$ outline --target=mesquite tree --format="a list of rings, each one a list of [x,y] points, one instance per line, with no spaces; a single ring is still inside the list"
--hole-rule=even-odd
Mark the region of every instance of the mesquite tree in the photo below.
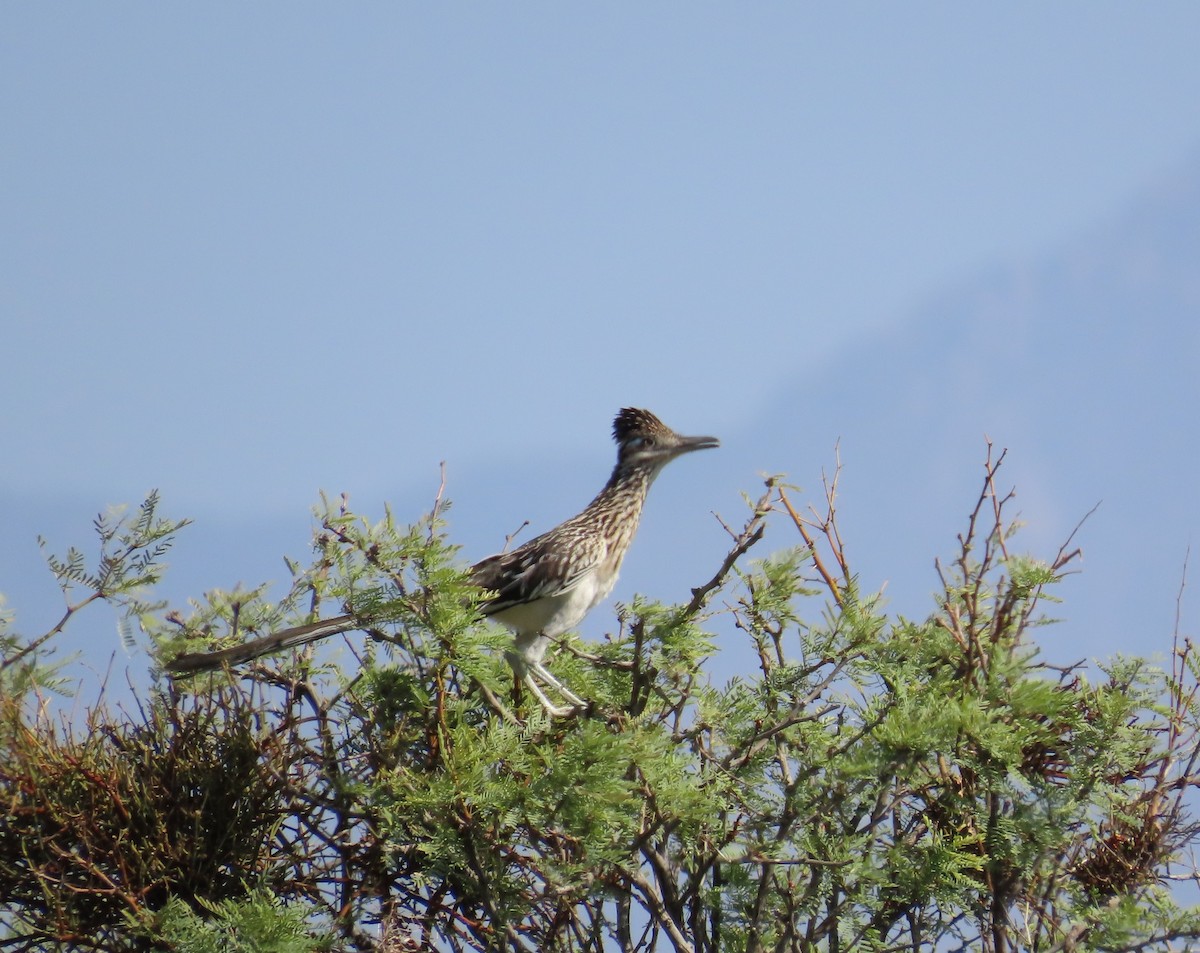
[[[1182,902],[1178,881],[1196,881],[1187,801],[1200,783],[1196,657],[1190,642],[1177,635],[1165,671],[1138,657],[1109,661],[1097,675],[1040,662],[1035,637],[1042,602],[1076,556],[1070,542],[1046,561],[1014,552],[1007,495],[996,490],[1000,460],[988,455],[981,490],[952,558],[940,564],[940,597],[926,620],[890,616],[878,598],[860,591],[838,532],[834,476],[816,507],[772,479],[712,572],[674,606],[636,601],[619,611],[613,634],[599,645],[564,639],[551,665],[592,708],[557,720],[517,693],[503,655],[509,636],[474,612],[479,600],[444,534],[442,504],[415,525],[361,519],[341,501],[322,504],[311,565],[295,564],[291,593],[274,603],[260,591],[213,592],[186,611],[167,612],[144,595],[179,524],[159,517],[152,497],[132,520],[99,522],[104,557],[92,571],[74,551],[50,566],[81,604],[97,598],[125,604],[163,657],[350,610],[363,621],[362,633],[212,675],[166,681],[132,713],[93,708],[83,725],[53,722],[36,703],[48,674],[41,653],[63,624],[32,640],[0,633],[0,949],[730,951],[1175,949],[1200,936],[1200,912]],[[716,629],[746,640],[758,669],[719,685],[711,674]],[[768,528],[788,546],[758,560]]]

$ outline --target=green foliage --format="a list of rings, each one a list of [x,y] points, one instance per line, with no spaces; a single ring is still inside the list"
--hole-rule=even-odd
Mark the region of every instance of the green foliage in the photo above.
[[[270,895],[255,893],[236,901],[205,902],[203,916],[179,900],[171,899],[156,920],[155,931],[163,943],[179,953],[314,953],[332,948],[333,938],[330,934],[312,935],[304,908],[287,907]]]
[[[243,896],[248,886],[281,881],[281,859],[270,856],[269,843],[287,816],[283,779],[269,771],[272,740],[240,695],[224,692],[188,700],[157,698],[136,718],[112,722],[103,711],[93,711],[80,732],[54,726],[44,717],[27,718],[11,700],[2,706],[4,750],[0,781],[6,807],[0,827],[0,905],[10,911],[10,920],[44,937],[105,949],[121,948],[120,938],[128,934],[127,918],[160,909],[170,898],[199,905]]]
[[[89,569],[83,552],[71,546],[64,558],[50,553],[45,539],[38,538],[50,569],[60,585],[66,604],[64,614],[53,628],[36,638],[26,639],[11,630],[12,615],[3,610],[3,599],[0,595],[0,695],[21,696],[36,689],[64,690],[66,680],[58,674],[64,662],[52,663],[46,659],[46,645],[61,632],[76,613],[93,602],[104,600],[126,612],[121,624],[122,637],[131,640],[131,619],[161,609],[164,604],[143,598],[160,578],[165,567],[162,560],[173,544],[175,534],[190,521],[162,519],[158,514],[158,494],[152,490],[133,516],[125,517],[122,507],[98,516],[93,523],[101,546],[96,566]]]
[[[714,574],[677,606],[634,600],[601,646],[565,640],[550,664],[593,705],[586,714],[551,720],[537,703],[514,695],[505,632],[478,619],[477,600],[443,534],[441,506],[415,525],[361,519],[341,500],[321,503],[311,565],[293,564],[292,591],[275,603],[261,590],[210,593],[183,615],[132,603],[163,654],[232,642],[325,616],[351,612],[367,638],[348,637],[353,664],[341,666],[331,651],[309,648],[177,684],[154,697],[136,719],[95,710],[81,738],[10,701],[3,723],[0,793],[8,807],[0,833],[0,907],[9,914],[12,950],[89,945],[97,949],[691,951],[1163,949],[1200,937],[1200,914],[1173,897],[1165,873],[1179,870],[1197,833],[1184,807],[1200,783],[1196,659],[1189,642],[1178,642],[1165,672],[1138,658],[1112,660],[1099,674],[1042,665],[1033,636],[1044,621],[1039,607],[1075,557],[1066,546],[1049,561],[1016,554],[990,457],[983,489],[927,619],[891,617],[878,597],[862,593],[845,557],[829,487],[823,515],[799,516],[785,487],[772,479]],[[154,516],[96,528],[116,553],[154,553],[150,561],[89,571],[71,554],[51,566],[60,577],[110,599],[126,599],[157,571]],[[756,669],[717,685],[711,678],[717,635],[749,645]],[[799,534],[800,542],[756,563],[747,556],[771,524]]]
[[[20,697],[39,689],[64,691],[66,680],[60,673],[65,661],[52,662],[48,660],[44,648],[46,639],[26,640],[12,629],[14,618],[13,613],[5,608],[5,598],[0,594],[0,696]]]

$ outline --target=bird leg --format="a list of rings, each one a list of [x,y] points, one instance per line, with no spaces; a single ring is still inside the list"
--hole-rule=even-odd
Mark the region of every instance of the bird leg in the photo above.
[[[526,673],[527,680],[532,682],[532,674],[536,673],[548,685],[553,688],[575,708],[581,709],[587,708],[589,703],[576,695],[551,674],[547,668],[540,662],[535,662],[530,665],[531,672]],[[542,698],[544,704],[544,696],[539,692],[534,692]]]
[[[522,684],[528,688],[551,717],[564,717],[589,707],[588,703],[572,692],[551,673],[538,658],[531,658],[527,651],[514,651],[505,653],[507,659],[514,671],[518,686]],[[562,707],[552,702],[538,682],[538,678],[544,684],[554,690],[571,704],[567,707]]]
[[[568,707],[558,707],[548,697],[534,678],[531,672],[526,672],[521,679],[538,700],[546,712],[552,717],[565,717],[576,713],[581,708],[585,707],[578,698],[563,688],[559,682],[558,687],[564,696],[572,700],[573,704]]]

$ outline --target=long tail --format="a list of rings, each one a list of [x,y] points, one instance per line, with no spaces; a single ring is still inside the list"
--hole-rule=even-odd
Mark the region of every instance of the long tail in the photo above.
[[[354,629],[360,624],[353,615],[343,615],[279,631],[255,640],[217,651],[181,654],[167,664],[168,672],[175,675],[196,673],[219,669],[226,665],[236,665],[275,652],[316,641],[329,636]]]

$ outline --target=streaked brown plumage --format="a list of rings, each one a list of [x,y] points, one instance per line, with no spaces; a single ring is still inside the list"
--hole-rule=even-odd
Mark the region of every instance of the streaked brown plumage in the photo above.
[[[514,648],[507,656],[515,671],[550,715],[562,715],[587,704],[558,681],[542,664],[549,642],[578,625],[591,609],[609,595],[615,585],[622,562],[636,532],[649,487],[666,463],[686,453],[719,445],[713,436],[687,437],[675,433],[649,411],[625,407],[614,420],[613,435],[618,447],[618,461],[606,485],[581,513],[510,552],[487,557],[471,567],[471,582],[495,594],[480,607],[482,612],[514,631]],[[238,663],[354,628],[365,623],[351,614],[284,630],[248,643],[215,652],[180,655],[170,665],[170,671],[177,674],[209,670]],[[570,707],[555,706],[538,683],[539,679],[569,702]]]

